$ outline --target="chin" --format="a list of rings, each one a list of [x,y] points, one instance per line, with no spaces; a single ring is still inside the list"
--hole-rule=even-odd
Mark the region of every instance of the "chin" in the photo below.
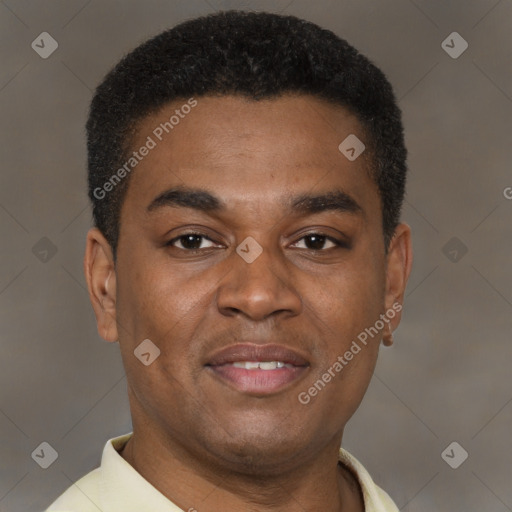
[[[208,447],[208,452],[217,460],[221,459],[224,465],[230,465],[231,469],[242,474],[253,475],[257,474],[268,475],[282,473],[288,462],[291,467],[304,446],[304,440],[291,438],[285,435],[286,431],[282,429],[277,435],[274,428],[267,436],[260,428],[258,432],[257,427],[246,431],[238,431],[238,435],[231,437],[225,436],[221,439],[211,440],[202,445]]]

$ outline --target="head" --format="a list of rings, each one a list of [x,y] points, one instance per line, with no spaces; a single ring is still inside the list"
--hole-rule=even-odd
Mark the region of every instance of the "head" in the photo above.
[[[127,55],[104,79],[93,98],[88,123],[89,190],[95,226],[88,234],[84,267],[100,335],[108,341],[119,341],[128,381],[134,427],[148,424],[165,443],[173,439],[192,453],[246,471],[249,465],[270,472],[304,459],[342,434],[345,424],[361,402],[373,372],[381,339],[398,325],[402,300],[411,264],[410,229],[399,220],[406,178],[406,158],[400,112],[388,81],[378,68],[332,32],[291,16],[230,11],[188,21],[149,40]],[[254,389],[245,382],[235,382],[222,361],[223,349],[242,343],[257,351],[270,345],[282,345],[298,356],[292,371],[275,390]],[[152,340],[145,348],[147,366],[133,354],[144,340]],[[317,382],[316,391],[302,396]],[[350,350],[354,357],[342,358]]]

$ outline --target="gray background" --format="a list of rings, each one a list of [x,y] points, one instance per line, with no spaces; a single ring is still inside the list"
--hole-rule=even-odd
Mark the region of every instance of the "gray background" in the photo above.
[[[84,121],[93,89],[118,58],[148,37],[183,20],[220,9],[239,8],[290,13],[317,23],[340,34],[382,68],[393,84],[403,112],[409,156],[410,175],[403,219],[413,227],[415,260],[404,307],[404,317],[392,348],[383,348],[372,384],[362,405],[347,428],[343,444],[364,463],[376,482],[389,492],[402,511],[474,511],[499,512],[512,511],[512,393],[510,365],[512,353],[512,274],[510,270],[512,202],[504,196],[511,185],[512,49],[512,2],[508,0],[258,1],[68,1],[0,0],[0,106],[2,114],[0,210],[0,306],[1,328],[0,391],[0,512],[40,511],[81,476],[98,465],[105,440],[131,430],[125,378],[117,344],[108,344],[98,336],[82,273],[84,242],[91,217],[86,194]],[[49,32],[60,46],[48,59],[42,59],[30,46],[43,30]],[[48,469],[41,469],[30,456],[43,441],[50,443],[60,456]],[[453,60],[440,45],[455,30],[469,43],[468,50]],[[470,454],[458,469],[452,469],[440,455],[455,440]],[[462,452],[458,447],[450,455],[456,462]]]

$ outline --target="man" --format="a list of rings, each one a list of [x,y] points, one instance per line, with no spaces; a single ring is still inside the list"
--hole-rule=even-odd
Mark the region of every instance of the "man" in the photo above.
[[[398,510],[388,495],[376,485],[357,459],[340,447],[345,425],[360,404],[372,376],[381,341],[389,345],[399,321],[412,259],[410,227],[399,221],[406,171],[402,124],[390,84],[375,66],[333,33],[291,16],[227,11],[185,22],[137,47],[110,72],[94,95],[88,121],[89,189],[96,226],[88,232],[84,268],[99,333],[105,340],[119,343],[127,378],[134,432],[107,441],[100,466],[80,480],[51,505],[47,511],[160,512],[308,511],[379,512]]]

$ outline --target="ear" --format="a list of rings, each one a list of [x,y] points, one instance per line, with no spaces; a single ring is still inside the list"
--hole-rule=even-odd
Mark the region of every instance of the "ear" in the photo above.
[[[118,334],[116,322],[116,278],[114,261],[111,247],[99,229],[95,228],[91,228],[88,232],[86,240],[86,246],[84,260],[84,271],[88,288],[90,300],[96,317],[98,332],[101,337],[107,341],[114,342],[118,340]]]
[[[386,279],[385,302],[386,311],[390,309],[396,313],[393,318],[389,320],[389,327],[385,332],[383,336],[384,344],[389,345],[392,343],[392,331],[398,327],[401,319],[401,314],[406,285],[411,271],[413,256],[412,250],[411,231],[410,227],[406,223],[401,223],[396,228],[388,249],[386,269]]]

